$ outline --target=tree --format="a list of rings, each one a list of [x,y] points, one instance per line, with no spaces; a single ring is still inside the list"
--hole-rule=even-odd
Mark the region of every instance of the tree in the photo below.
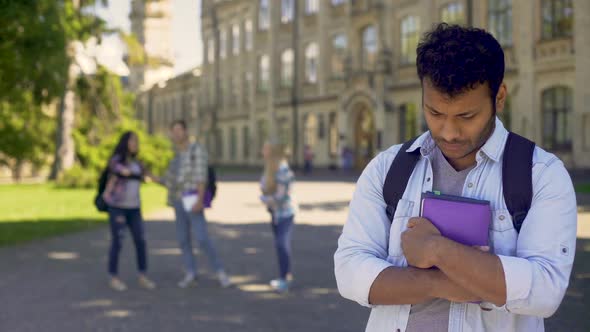
[[[47,162],[47,151],[52,151],[53,143],[49,138],[54,132],[54,123],[43,107],[62,94],[64,78],[61,74],[67,67],[68,61],[65,51],[66,40],[64,26],[62,22],[62,9],[57,1],[12,1],[0,0],[0,49],[0,164],[10,167],[14,178],[19,181],[22,165],[27,161],[34,167],[40,167]]]
[[[37,105],[49,102],[62,95],[65,79],[64,73],[67,69],[68,59],[66,52],[66,27],[63,23],[63,9],[59,1],[47,0],[34,1],[30,0],[15,1],[7,0],[0,0],[0,40],[0,100],[7,103],[23,101],[23,93],[29,93],[33,103]]]
[[[54,143],[46,138],[53,135],[54,127],[54,123],[49,115],[40,107],[34,104],[32,94],[30,93],[24,93],[21,100],[14,100],[10,104],[6,102],[0,104],[0,144],[3,148],[0,157],[0,164],[9,167],[12,171],[12,176],[15,181],[20,181],[22,167],[26,161],[34,168],[39,168],[45,164],[47,160],[47,151],[51,151]]]
[[[58,107],[54,166],[52,172],[52,177],[56,177],[62,171],[73,164],[74,154],[73,127],[75,120],[75,100],[74,87],[78,70],[75,61],[74,46],[77,41],[83,42],[92,36],[100,37],[106,30],[104,21],[87,9],[96,3],[96,0],[0,0],[0,56],[0,101],[4,119],[11,122],[5,126],[3,133],[7,135],[18,128],[18,121],[42,121],[42,106],[59,100]],[[4,159],[11,158],[19,161],[26,153],[14,148],[12,137],[0,139],[0,150]],[[27,146],[33,146],[39,142],[33,139]],[[31,136],[21,135],[24,139]],[[29,128],[35,126],[27,124]]]
[[[75,143],[73,135],[75,116],[75,84],[79,69],[75,61],[75,43],[78,41],[84,42],[94,35],[99,38],[106,30],[105,22],[101,19],[90,12],[84,9],[89,6],[95,4],[96,0],[64,0],[64,23],[66,27],[66,36],[68,37],[67,54],[70,61],[66,75],[65,85],[59,106],[57,118],[58,119],[54,162],[50,176],[50,179],[56,179],[63,171],[73,167],[75,160]],[[106,6],[107,0],[102,1]]]
[[[120,78],[100,65],[93,76],[80,76],[76,85],[76,93],[79,99],[78,115],[74,131],[74,136],[76,147],[76,158],[82,168],[96,175],[103,169],[119,138],[123,132],[131,130],[137,134],[141,145],[141,159],[148,169],[156,173],[161,173],[171,156],[170,144],[166,138],[158,136],[150,136],[141,123],[133,118],[135,99],[133,94],[124,90],[121,84]]]

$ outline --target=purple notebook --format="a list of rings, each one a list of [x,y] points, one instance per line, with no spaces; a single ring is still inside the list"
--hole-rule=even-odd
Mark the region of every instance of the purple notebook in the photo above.
[[[421,216],[429,220],[436,226],[443,236],[460,243],[471,246],[488,246],[488,233],[489,227],[492,217],[489,201],[479,200],[464,197],[447,195],[443,195],[427,192],[422,195],[421,212]]]

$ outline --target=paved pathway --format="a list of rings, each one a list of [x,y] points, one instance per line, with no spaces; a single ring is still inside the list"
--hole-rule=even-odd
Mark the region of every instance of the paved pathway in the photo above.
[[[174,286],[181,276],[179,251],[176,244],[170,210],[151,216],[146,224],[151,276],[160,286],[152,292],[139,289],[135,283],[135,262],[130,238],[126,239],[120,267],[122,275],[131,288],[125,293],[113,292],[106,285],[106,255],[109,243],[107,228],[41,241],[36,243],[0,249],[0,331],[18,332],[25,331],[64,332],[95,331],[214,331],[363,331],[368,315],[367,310],[339,296],[335,287],[332,257],[354,186],[349,182],[299,182],[295,188],[302,207],[294,237],[296,286],[288,296],[273,294],[265,283],[276,274],[275,256],[267,214],[257,201],[257,185],[251,181],[220,183],[220,197],[209,214],[210,229],[236,288],[220,289],[211,275],[205,273],[196,287],[184,290]],[[572,285],[558,314],[547,322],[547,331],[590,331],[590,325],[590,239],[590,214],[582,214],[580,221],[580,235],[588,239],[579,241],[576,269],[572,277]]]

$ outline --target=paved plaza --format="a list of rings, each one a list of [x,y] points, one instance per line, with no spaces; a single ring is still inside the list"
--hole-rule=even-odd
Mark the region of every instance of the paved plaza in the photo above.
[[[120,267],[122,277],[131,288],[126,292],[118,293],[107,287],[106,259],[110,236],[106,226],[91,231],[0,249],[0,332],[42,331],[47,332],[114,331],[213,331],[261,331],[363,331],[369,311],[339,296],[334,279],[332,258],[354,187],[352,181],[299,181],[294,191],[301,206],[293,239],[295,284],[289,295],[274,294],[266,283],[277,274],[277,266],[268,215],[258,201],[258,186],[254,181],[235,181],[219,183],[219,197],[208,214],[212,236],[235,286],[228,289],[220,289],[206,267],[206,257],[196,256],[202,273],[197,286],[181,290],[175,286],[182,274],[171,211],[167,210],[148,216],[146,226],[149,254],[150,276],[159,284],[156,291],[141,290],[135,282],[136,272],[133,248],[129,236],[125,241]],[[590,257],[590,214],[584,212],[580,217],[579,241],[575,267],[570,288],[558,313],[546,323],[546,331],[589,331]]]

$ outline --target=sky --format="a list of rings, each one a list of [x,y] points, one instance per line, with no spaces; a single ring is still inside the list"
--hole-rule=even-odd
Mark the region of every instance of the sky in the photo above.
[[[172,35],[170,36],[172,43],[174,62],[174,72],[178,74],[189,70],[202,63],[202,46],[200,32],[200,0],[171,0],[172,8]],[[119,74],[124,74],[129,72],[122,60],[125,47],[117,36],[105,36],[100,46],[90,46],[90,52],[96,55],[98,62],[106,66],[110,69]],[[130,24],[129,17],[131,0],[109,0],[109,4],[108,8],[104,8],[100,5],[95,6],[95,12],[107,21],[109,26],[119,28],[126,32],[130,32]]]

